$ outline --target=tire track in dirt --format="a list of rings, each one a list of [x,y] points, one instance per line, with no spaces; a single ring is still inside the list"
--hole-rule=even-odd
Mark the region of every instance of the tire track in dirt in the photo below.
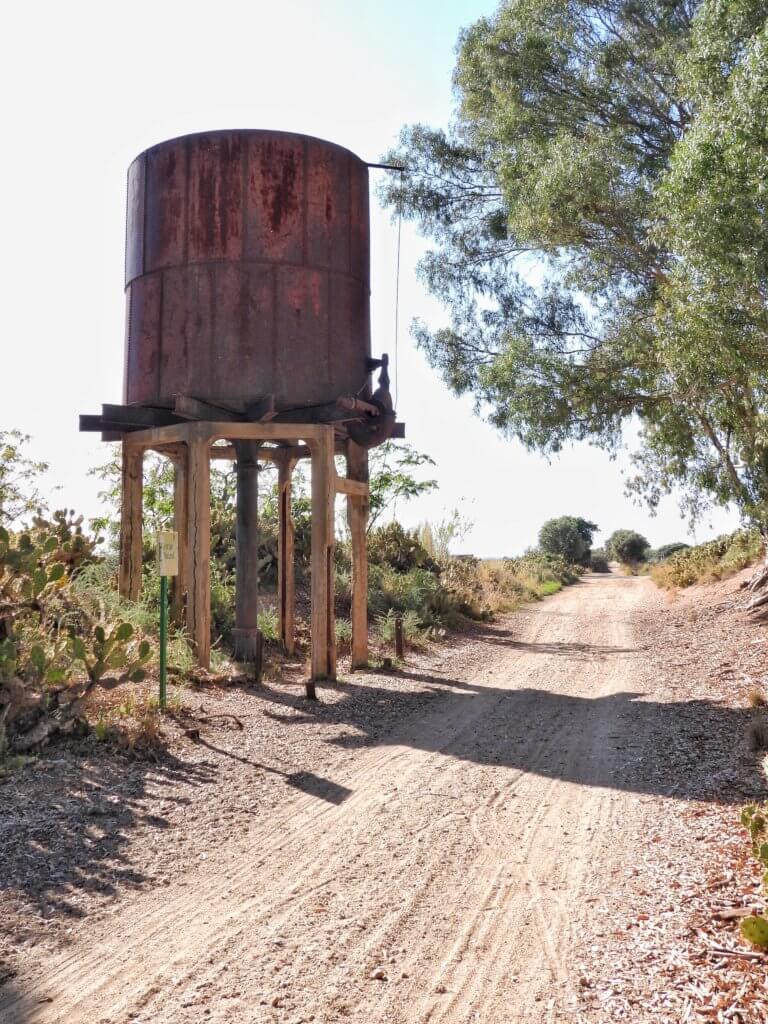
[[[623,853],[608,844],[603,827],[633,795],[605,786],[616,756],[605,737],[618,727],[609,704],[599,703],[575,731],[569,698],[584,700],[632,689],[633,658],[627,615],[646,598],[648,581],[593,577],[511,620],[514,639],[477,644],[476,670],[455,681],[454,690],[373,748],[360,752],[353,768],[333,780],[351,792],[343,802],[331,805],[309,794],[289,798],[275,813],[221,848],[215,862],[188,864],[177,883],[137,898],[34,975],[19,981],[18,993],[0,1004],[0,1020],[9,1024],[160,1022],[385,1021],[406,1024],[556,1020],[573,1009],[572,929],[587,878]],[[370,979],[377,967],[387,979]]]

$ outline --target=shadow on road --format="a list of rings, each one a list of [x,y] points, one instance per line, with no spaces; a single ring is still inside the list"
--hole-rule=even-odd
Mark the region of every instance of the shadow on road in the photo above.
[[[165,829],[169,821],[144,809],[143,800],[150,785],[155,795],[160,789],[168,803],[187,805],[192,800],[179,792],[179,783],[196,786],[210,782],[214,776],[210,766],[188,763],[168,755],[159,763],[127,759],[107,753],[87,761],[69,753],[57,751],[55,756],[41,759],[36,765],[5,780],[0,787],[0,900],[12,892],[26,904],[21,909],[32,925],[61,915],[73,921],[83,916],[77,904],[80,893],[95,893],[107,898],[126,886],[138,886],[147,879],[134,868],[128,849],[132,832],[142,828]],[[30,784],[26,773],[35,772],[34,786]],[[3,915],[0,915],[0,940],[3,936]]]
[[[333,703],[301,702],[299,715],[297,697],[266,687],[259,696],[269,703],[291,705],[292,712],[265,711],[266,715],[293,727],[317,721],[333,721],[347,727],[329,742],[344,749],[357,749],[382,744],[401,744],[483,765],[495,765],[587,786],[598,786],[640,793],[720,803],[758,796],[765,792],[765,783],[747,750],[745,735],[755,712],[704,700],[660,702],[647,699],[639,692],[622,692],[592,697],[574,696],[536,688],[506,689],[405,670],[397,673],[420,687],[408,693],[366,683],[344,682],[335,686],[338,697]],[[578,645],[567,652],[573,658],[605,658],[626,653],[628,649]],[[381,737],[372,708],[385,704],[397,723],[391,733]],[[423,714],[425,692],[445,695],[430,714]],[[566,653],[557,645],[520,645],[549,655]]]

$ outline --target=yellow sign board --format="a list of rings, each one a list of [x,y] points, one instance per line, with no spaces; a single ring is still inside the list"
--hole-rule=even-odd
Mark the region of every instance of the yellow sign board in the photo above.
[[[176,531],[158,531],[157,536],[157,546],[158,568],[159,576],[178,576],[178,540]]]

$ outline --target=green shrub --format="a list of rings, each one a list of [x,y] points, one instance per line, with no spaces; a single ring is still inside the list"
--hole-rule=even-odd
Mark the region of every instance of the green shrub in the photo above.
[[[650,544],[645,537],[633,530],[620,529],[615,531],[611,535],[606,543],[606,551],[611,558],[625,565],[630,566],[646,561],[647,553],[650,548]]]
[[[656,549],[649,551],[647,558],[648,562],[652,564],[657,564],[664,561],[673,555],[681,551],[689,549],[690,545],[682,542],[677,542],[663,545]]]
[[[678,551],[651,569],[651,576],[658,585],[666,588],[677,587],[684,588],[699,582],[713,581],[725,578],[752,564],[760,558],[763,546],[759,531],[755,529],[743,529],[708,542]]]
[[[376,565],[388,566],[398,572],[405,573],[414,568],[436,571],[438,567],[427,550],[423,547],[415,531],[407,531],[398,523],[394,521],[371,531],[368,537],[368,552],[369,562]]]
[[[337,645],[342,651],[349,650],[352,640],[352,624],[350,620],[346,618],[337,618],[335,621],[335,636]]]
[[[606,573],[610,572],[609,559],[607,553],[604,549],[596,549],[591,552],[589,569],[593,572],[600,573]]]
[[[538,538],[539,548],[545,554],[563,558],[566,563],[588,565],[593,534],[598,528],[596,524],[575,516],[563,516],[546,521],[541,527]]]
[[[424,628],[417,612],[413,611],[407,611],[401,615],[404,641],[414,646],[422,645],[428,638],[427,632]],[[383,641],[390,643],[394,642],[395,634],[395,621],[399,614],[391,608],[386,614],[377,618],[377,628],[379,635]]]

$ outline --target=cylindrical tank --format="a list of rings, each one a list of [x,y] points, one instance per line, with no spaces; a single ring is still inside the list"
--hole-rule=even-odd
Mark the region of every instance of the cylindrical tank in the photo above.
[[[370,353],[370,303],[368,165],[346,149],[316,138],[276,131],[244,130],[201,133],[163,142],[138,156],[128,171],[126,250],[126,328],[124,392],[125,403],[169,406],[178,393],[239,408],[260,397],[274,394],[277,407],[332,402],[342,395],[357,395],[368,382],[366,360]]]

